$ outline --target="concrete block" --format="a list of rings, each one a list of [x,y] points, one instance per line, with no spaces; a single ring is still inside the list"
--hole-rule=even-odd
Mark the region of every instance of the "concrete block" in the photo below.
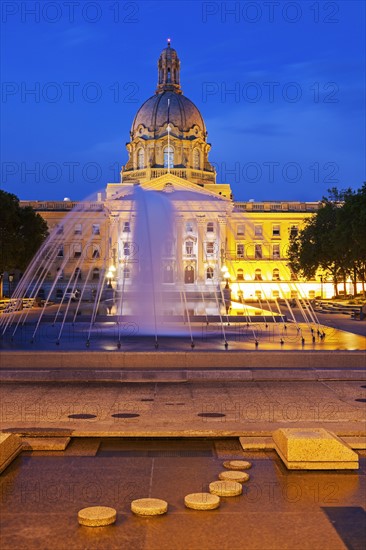
[[[71,439],[70,437],[22,437],[23,450],[28,451],[64,451],[69,443]]]
[[[358,469],[358,455],[343,441],[335,435],[322,428],[285,428],[274,431],[272,435],[276,451],[288,469]]]
[[[244,436],[239,438],[240,443],[244,451],[245,450],[273,450],[275,447],[272,437],[258,436],[253,437],[249,436]]]
[[[22,442],[20,437],[16,434],[12,434],[0,433],[0,473],[2,473],[11,462],[21,453],[22,449]]]

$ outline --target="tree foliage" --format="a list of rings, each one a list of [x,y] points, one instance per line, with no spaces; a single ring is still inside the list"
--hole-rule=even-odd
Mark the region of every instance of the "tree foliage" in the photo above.
[[[356,284],[357,280],[362,282],[364,287],[366,272],[366,183],[358,190],[347,189],[339,192],[336,188],[329,190],[329,196],[322,199],[321,207],[305,224],[304,228],[296,236],[291,237],[288,257],[291,269],[296,273],[308,279],[313,279],[319,269],[323,275],[332,277],[336,295],[338,282],[343,282],[346,295],[346,282],[349,276],[354,283],[354,294],[356,294]]]
[[[0,273],[17,269],[24,270],[48,234],[48,230],[47,225],[43,218],[30,207],[21,207],[18,198],[14,195],[0,190]]]

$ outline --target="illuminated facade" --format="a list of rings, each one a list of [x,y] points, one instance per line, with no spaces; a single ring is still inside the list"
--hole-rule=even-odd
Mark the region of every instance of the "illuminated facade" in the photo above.
[[[135,221],[134,204],[130,197],[133,187],[138,185],[145,189],[169,193],[178,214],[174,242],[167,243],[163,268],[166,285],[173,285],[179,280],[184,283],[188,292],[194,293],[213,285],[224,284],[224,274],[231,287],[233,299],[249,301],[261,299],[292,298],[299,295],[310,299],[316,296],[331,297],[334,292],[331,282],[321,282],[319,277],[313,281],[297,281],[291,272],[286,258],[290,235],[300,230],[306,220],[318,209],[320,203],[282,202],[234,202],[229,183],[216,183],[216,173],[208,158],[210,147],[203,118],[197,107],[183,95],[180,82],[180,63],[176,51],[168,44],[158,60],[158,83],[156,91],[139,109],[133,121],[127,146],[128,162],[122,167],[120,183],[108,183],[105,193],[100,194],[97,201],[85,203],[71,232],[64,236],[63,251],[50,270],[60,270],[65,254],[77,262],[87,247],[92,261],[94,278],[90,277],[87,293],[92,294],[102,278],[106,277],[104,266],[106,256],[113,267],[112,286],[124,280],[127,285],[133,273],[129,266],[134,257],[133,230]],[[22,204],[29,204],[44,217],[50,228],[62,233],[66,215],[79,204],[67,200],[59,202],[22,201]],[[70,283],[71,274],[66,272],[61,275],[56,290],[61,295]],[[84,269],[89,269],[84,262],[78,272],[79,281],[85,281]],[[53,280],[55,273],[50,272],[43,283],[47,294],[47,280]],[[177,257],[184,273],[177,274]]]

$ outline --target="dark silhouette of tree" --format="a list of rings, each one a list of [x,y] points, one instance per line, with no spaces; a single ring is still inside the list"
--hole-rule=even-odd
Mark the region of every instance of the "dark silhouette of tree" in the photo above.
[[[48,234],[48,228],[46,223],[41,216],[30,207],[20,207],[19,200],[15,195],[0,190],[0,273],[17,269],[24,270]]]
[[[339,191],[335,188],[329,190],[329,196],[324,198],[318,211],[305,223],[305,227],[296,235],[290,237],[290,243],[288,255],[290,268],[296,273],[308,279],[315,278],[317,271],[321,270],[323,275],[332,277],[335,295],[338,296],[338,283],[342,281],[344,286],[344,294],[347,294],[346,282],[349,276],[353,282],[355,295],[357,291],[356,285],[357,280],[362,282],[364,291],[366,264],[366,183],[362,188],[357,191],[349,189]]]

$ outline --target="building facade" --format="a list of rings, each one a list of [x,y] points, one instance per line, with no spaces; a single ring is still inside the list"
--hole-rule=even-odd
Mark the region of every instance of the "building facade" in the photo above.
[[[58,202],[25,201],[44,217],[51,231],[59,235],[58,250],[44,277],[41,294],[45,296],[52,290],[52,298],[59,298],[76,278],[78,287],[83,284],[86,299],[96,293],[99,286],[106,283],[113,287],[129,284],[134,272],[134,228],[136,217],[135,206],[131,196],[136,185],[147,191],[167,193],[177,213],[174,236],[165,245],[164,259],[162,263],[163,281],[168,285],[183,284],[190,293],[228,282],[234,301],[301,297],[312,298],[317,296],[328,297],[333,296],[333,285],[317,277],[314,281],[297,280],[288,265],[287,253],[290,237],[301,229],[304,223],[319,207],[319,203],[286,201],[282,202],[237,202],[233,200],[229,183],[216,183],[216,173],[209,160],[210,145],[207,140],[207,131],[201,112],[183,93],[180,81],[180,63],[177,53],[168,42],[158,61],[158,83],[155,93],[139,108],[133,121],[127,146],[128,160],[122,168],[120,182],[108,184],[104,193],[98,195],[98,201],[78,203],[67,200]]]

